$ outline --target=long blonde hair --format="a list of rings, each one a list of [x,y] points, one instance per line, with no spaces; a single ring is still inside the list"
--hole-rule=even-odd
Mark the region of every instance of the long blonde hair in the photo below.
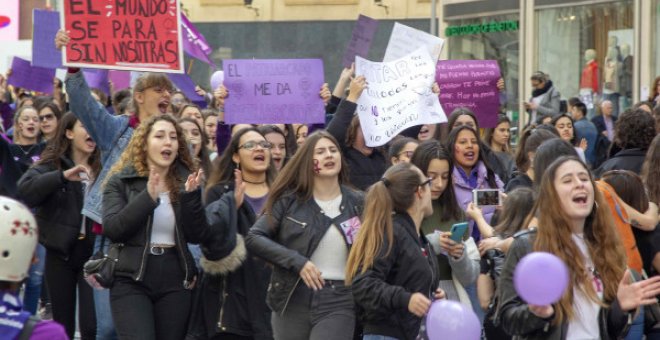
[[[554,181],[559,167],[569,161],[579,162],[588,172],[587,166],[575,156],[561,156],[550,165],[542,179],[537,201],[530,216],[538,215],[538,230],[534,245],[534,250],[549,252],[561,258],[568,267],[570,274],[569,284],[561,299],[555,306],[556,317],[553,323],[560,324],[575,317],[573,290],[576,286],[592,300],[604,307],[616,299],[617,288],[626,268],[626,255],[603,196],[597,188],[590,173],[590,181],[594,189],[594,206],[592,212],[586,219],[584,229],[584,239],[587,246],[589,255],[594,263],[596,273],[603,282],[604,290],[604,302],[599,300],[595,291],[580,250],[572,239],[572,231],[570,219],[561,206],[561,200],[566,199],[559,196],[554,185]]]
[[[347,261],[345,282],[349,286],[357,274],[366,272],[373,264],[376,257],[380,252],[387,238],[388,247],[385,256],[390,254],[393,243],[393,225],[392,212],[405,213],[415,202],[415,193],[420,185],[421,172],[413,165],[409,163],[400,163],[389,168],[385,173],[382,180],[378,181],[370,187],[365,198],[365,207],[361,227],[356,240],[352,247]]]
[[[195,171],[195,166],[187,146],[187,142],[182,130],[174,118],[168,115],[158,115],[150,118],[146,121],[141,123],[134,133],[129,143],[123,152],[120,159],[113,165],[107,177],[108,179],[113,175],[128,167],[133,167],[139,176],[144,177],[149,177],[149,167],[147,161],[147,156],[148,136],[156,122],[163,121],[169,122],[175,127],[178,143],[177,156],[174,163],[170,166],[165,180],[170,193],[170,198],[173,203],[177,201],[179,188],[185,179],[181,178],[177,171],[177,160],[181,163],[190,171]]]

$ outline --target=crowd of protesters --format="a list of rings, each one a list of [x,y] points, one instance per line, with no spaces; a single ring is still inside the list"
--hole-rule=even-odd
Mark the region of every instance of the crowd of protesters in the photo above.
[[[499,112],[496,127],[482,129],[476,115],[465,107],[447,113],[448,123],[409,127],[383,147],[368,147],[356,112],[358,100],[369,84],[351,68],[343,69],[332,92],[326,84],[318,91],[326,106],[327,124],[225,125],[223,103],[231,94],[223,85],[204,94],[205,102],[193,103],[161,73],[142,73],[129,89],[118,89],[106,100],[97,89],[90,89],[80,69],[69,68],[64,81],[56,80],[55,94],[35,93],[0,82],[0,109],[3,118],[0,140],[0,194],[21,202],[33,211],[39,243],[32,252],[34,240],[21,241],[35,258],[30,266],[0,266],[1,319],[13,312],[20,327],[9,333],[9,324],[0,322],[0,330],[16,338],[27,324],[35,334],[51,332],[48,338],[117,339],[427,339],[424,320],[434,299],[457,300],[478,315],[483,339],[660,339],[660,229],[660,109],[654,97],[614,116],[611,101],[599,103],[599,114],[588,120],[587,106],[577,98],[569,98],[567,112],[560,112],[560,95],[545,72],[532,75],[533,97],[526,105],[530,121],[513,145],[510,119]],[[559,301],[549,305],[528,305],[514,289],[514,271],[521,258],[533,251],[548,251],[563,260],[569,271],[569,285]],[[111,287],[105,288],[84,273],[84,265],[95,253],[107,253],[117,251]],[[474,190],[497,190],[499,204],[478,205],[473,199]],[[0,198],[0,225],[21,204]],[[462,235],[451,235],[452,226],[465,222],[468,226]],[[29,314],[38,314],[57,323],[35,323]],[[55,39],[59,48],[70,41],[62,30]],[[11,241],[0,233],[0,250]]]

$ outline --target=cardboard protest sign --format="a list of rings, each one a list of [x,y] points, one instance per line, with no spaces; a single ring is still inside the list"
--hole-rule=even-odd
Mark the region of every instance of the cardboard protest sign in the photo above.
[[[62,67],[62,63],[61,52],[55,48],[54,40],[57,32],[60,27],[60,16],[59,12],[37,9],[33,9],[33,28],[32,51],[32,65],[35,66],[50,68],[58,68]]]
[[[83,75],[90,89],[91,88],[96,88],[100,90],[108,96],[110,96],[110,92],[108,72],[107,70],[98,70],[90,69],[88,70],[83,70]]]
[[[113,84],[114,90],[116,91],[131,87],[130,83],[131,77],[130,72],[126,71],[117,71],[111,70],[108,73],[109,82],[110,80]]]
[[[445,111],[450,112],[459,107],[466,107],[474,112],[481,127],[496,127],[500,104],[499,91],[497,87],[497,82],[501,76],[499,67],[496,60],[446,60],[437,62],[436,80],[440,88],[440,101]]]
[[[178,89],[190,100],[197,103],[202,102],[206,103],[203,97],[196,93],[195,88],[195,84],[190,77],[186,74],[169,74],[168,76],[175,86]]]
[[[225,122],[229,124],[244,123],[262,124],[287,123],[298,123],[309,124],[325,122],[325,108],[319,93],[324,81],[323,65],[320,59],[274,59],[272,60],[227,60],[223,61],[224,79],[224,84],[228,91],[229,95],[225,101]]]
[[[367,57],[370,47],[378,26],[378,21],[369,17],[360,14],[359,17],[353,30],[351,39],[344,54],[342,63],[345,68],[350,68],[352,63],[355,61],[355,57],[358,56],[365,58]]]
[[[383,61],[386,62],[392,61],[403,57],[416,50],[421,47],[425,47],[428,51],[434,61],[438,60],[441,51],[444,44],[444,40],[438,37],[405,25],[395,22],[386,50]]]
[[[423,47],[393,62],[372,62],[359,57],[356,58],[356,75],[364,75],[369,85],[362,93],[357,103],[361,126],[367,146],[374,147],[384,145],[399,133],[409,127],[422,124],[433,124],[447,121],[437,96],[432,90],[435,74],[435,62]]]
[[[62,20],[64,29],[70,32],[71,41],[64,50],[63,61],[64,66],[95,68],[183,73],[183,51],[182,47],[179,0],[133,0],[111,1],[85,0],[63,0]]]
[[[30,61],[22,59],[14,56],[11,67],[11,73],[7,80],[7,84],[23,88],[34,91],[50,94],[53,92],[53,86],[55,74],[55,69],[51,69],[32,66]]]

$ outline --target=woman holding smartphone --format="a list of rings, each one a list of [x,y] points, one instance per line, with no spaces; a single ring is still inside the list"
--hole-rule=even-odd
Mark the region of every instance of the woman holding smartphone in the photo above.
[[[248,251],[274,264],[267,301],[272,311],[272,326],[275,339],[289,340],[304,339],[352,339],[355,325],[355,308],[351,289],[344,284],[346,260],[355,236],[360,228],[360,217],[363,200],[362,193],[347,187],[346,165],[342,157],[340,145],[332,135],[324,131],[318,131],[309,136],[305,142],[279,174],[271,188],[264,209],[264,213],[250,230],[246,242]]]
[[[110,297],[112,314],[119,338],[142,339],[184,339],[191,300],[191,291],[195,285],[197,270],[186,243],[197,243],[208,238],[208,228],[202,206],[200,189],[201,172],[194,173],[194,165],[187,147],[185,136],[175,119],[168,115],[161,115],[150,118],[139,126],[118,163],[113,166],[103,194],[104,226],[103,232],[114,244],[121,244],[114,274],[114,284],[110,290]]]
[[[498,313],[502,326],[510,335],[525,339],[619,339],[625,335],[637,311],[638,307],[657,302],[655,296],[660,293],[660,277],[632,283],[630,271],[626,270],[626,258],[622,244],[612,222],[609,210],[602,208],[607,206],[601,193],[597,190],[587,166],[576,157],[560,157],[549,166],[541,182],[537,201],[528,220],[536,214],[539,227],[517,236],[508,253],[500,279],[499,288],[500,307]],[[542,306],[526,304],[517,294],[513,284],[513,276],[516,265],[526,255],[533,251],[543,251],[555,254],[567,265],[570,274],[567,289],[557,303]]]
[[[423,219],[433,214],[431,198],[431,178],[426,178],[418,168],[408,163],[400,163],[388,169],[381,180],[370,187],[365,200],[366,204],[363,218],[364,222],[348,260],[346,271],[346,283],[352,285],[353,295],[357,304],[361,309],[365,340],[416,339],[419,334],[422,318],[429,310],[432,299],[444,298],[444,292],[437,288],[439,278],[435,254],[431,246],[420,229]]]

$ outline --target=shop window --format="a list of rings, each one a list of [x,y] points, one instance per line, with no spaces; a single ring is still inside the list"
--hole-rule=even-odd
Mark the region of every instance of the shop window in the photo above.
[[[633,59],[633,1],[627,0],[600,4],[544,9],[538,10],[536,19],[537,35],[537,69],[549,74],[555,88],[559,90],[563,99],[579,97],[588,105],[590,117],[597,113],[599,104],[604,100],[612,100],[615,116],[632,105]]]

